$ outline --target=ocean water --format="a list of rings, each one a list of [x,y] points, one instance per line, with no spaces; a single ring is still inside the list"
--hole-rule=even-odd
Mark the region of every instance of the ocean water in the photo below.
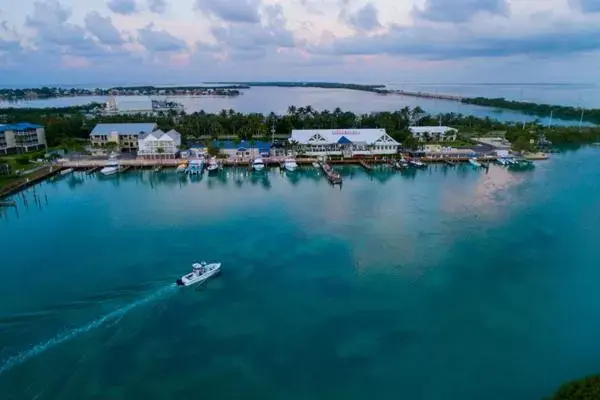
[[[419,106],[429,113],[459,113],[481,117],[488,117],[507,122],[532,122],[538,118],[543,124],[564,125],[578,125],[580,121],[565,121],[555,118],[551,121],[549,117],[541,118],[513,111],[465,104],[453,101],[429,99],[397,95],[380,96],[374,93],[340,89],[300,88],[254,87],[243,91],[243,95],[234,97],[183,97],[173,96],[168,99],[182,103],[187,112],[197,112],[202,111],[215,113],[225,109],[232,109],[244,113],[270,113],[285,114],[290,105],[301,106],[311,105],[318,110],[332,110],[337,107],[356,113],[365,113],[381,111],[396,111],[406,106],[413,107]],[[477,85],[464,85],[442,86],[406,84],[390,84],[389,87],[414,91],[488,97],[505,97],[518,100],[542,102],[557,104],[570,104],[572,97],[579,93],[591,98],[590,102],[574,104],[577,106],[588,106],[593,99],[589,92],[598,92],[579,85],[530,86],[523,91],[530,96],[517,95],[516,92],[523,90],[513,86]],[[0,107],[63,107],[88,104],[92,102],[105,103],[109,97],[97,96],[84,96],[16,102],[18,103],[0,102]],[[164,96],[157,96],[156,99],[164,99]]]
[[[527,172],[513,172],[494,166],[488,172],[467,166],[452,168],[438,166],[408,174],[381,169],[370,174],[358,168],[340,168],[345,180],[342,187],[331,187],[317,171],[307,168],[290,175],[273,168],[263,175],[230,168],[219,177],[187,178],[174,173],[128,172],[118,177],[105,178],[78,174],[38,185],[15,197],[18,209],[2,209],[0,221],[0,394],[1,400],[40,399],[168,399],[172,398],[267,399],[453,399],[470,400],[541,399],[566,380],[599,372],[600,299],[597,239],[600,235],[600,149],[590,148],[558,154]],[[223,261],[223,274],[199,288],[174,288],[175,279],[188,271],[192,262],[204,259]]]

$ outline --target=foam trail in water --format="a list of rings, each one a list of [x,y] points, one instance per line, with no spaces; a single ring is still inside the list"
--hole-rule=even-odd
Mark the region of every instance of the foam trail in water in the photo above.
[[[110,321],[120,318],[134,308],[149,302],[167,294],[175,289],[175,284],[171,284],[152,293],[145,297],[128,304],[101,317],[83,326],[76,328],[37,345],[28,350],[22,352],[5,360],[0,366],[0,375],[1,375],[14,367],[23,363],[35,356],[45,351],[74,338],[81,334],[85,333],[97,328]]]

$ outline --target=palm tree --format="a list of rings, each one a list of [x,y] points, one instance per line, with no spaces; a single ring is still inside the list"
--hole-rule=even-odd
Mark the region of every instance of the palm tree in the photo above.
[[[297,109],[294,105],[290,105],[288,108],[288,114],[291,115],[295,115],[297,110]]]

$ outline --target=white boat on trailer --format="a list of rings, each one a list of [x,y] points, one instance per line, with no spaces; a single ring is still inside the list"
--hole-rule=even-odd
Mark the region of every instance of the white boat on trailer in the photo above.
[[[178,279],[176,282],[178,286],[188,286],[203,282],[207,280],[220,272],[221,267],[221,263],[212,263],[208,264],[204,261],[200,263],[195,263],[192,265],[193,269],[191,273],[185,275]]]

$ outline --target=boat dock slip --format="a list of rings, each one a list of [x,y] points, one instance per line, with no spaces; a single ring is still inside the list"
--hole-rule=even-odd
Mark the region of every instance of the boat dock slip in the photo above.
[[[331,184],[341,184],[342,182],[342,176],[332,168],[329,164],[325,163],[321,163],[321,168],[324,173]]]
[[[368,164],[365,160],[360,160],[359,162],[360,164],[365,170],[370,171],[373,169],[372,165]]]
[[[98,166],[99,167],[93,167],[86,170],[85,173],[88,175],[90,175],[100,170],[102,168]]]

